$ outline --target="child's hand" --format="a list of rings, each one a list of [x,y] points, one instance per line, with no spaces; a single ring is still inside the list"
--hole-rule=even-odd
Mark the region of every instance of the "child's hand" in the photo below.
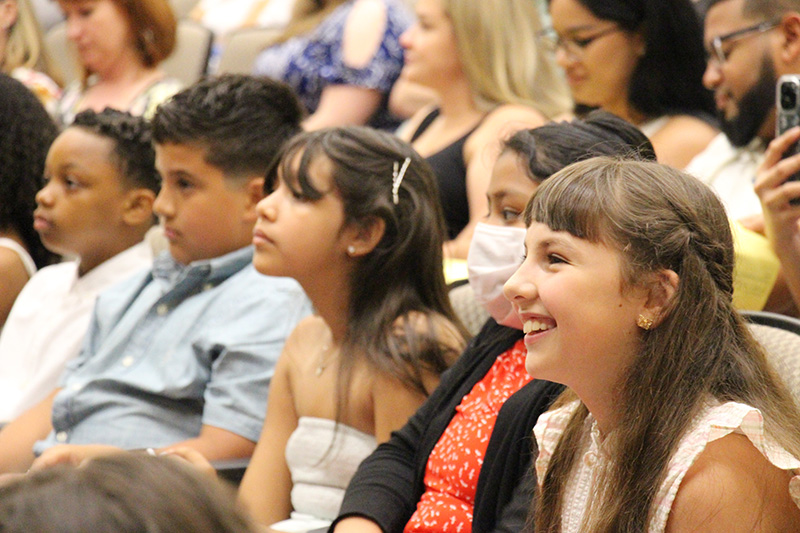
[[[30,470],[39,470],[51,467],[60,464],[68,464],[74,466],[79,466],[85,462],[95,457],[123,453],[123,449],[114,446],[106,445],[73,445],[65,444],[55,446],[47,450],[34,461]]]
[[[202,473],[211,477],[216,477],[216,470],[206,458],[203,454],[192,448],[183,446],[171,447],[163,450],[158,454],[177,458],[178,459],[186,461],[196,468]]]

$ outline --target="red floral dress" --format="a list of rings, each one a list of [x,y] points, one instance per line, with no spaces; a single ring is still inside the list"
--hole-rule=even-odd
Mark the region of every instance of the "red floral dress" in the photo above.
[[[521,339],[513,347],[499,356],[489,371],[462,400],[456,409],[456,413],[429,456],[424,479],[425,490],[415,511],[405,528],[405,533],[420,532],[469,532],[472,528],[473,509],[479,474],[486,449],[500,409],[507,399],[532,379],[525,370],[526,347]]]

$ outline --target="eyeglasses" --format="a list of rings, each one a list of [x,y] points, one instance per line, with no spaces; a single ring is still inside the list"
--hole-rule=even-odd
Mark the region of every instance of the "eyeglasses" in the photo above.
[[[547,50],[554,53],[560,48],[567,54],[572,57],[577,59],[582,57],[587,47],[596,40],[613,32],[622,31],[620,27],[616,26],[612,26],[593,35],[585,38],[568,38],[562,37],[552,28],[545,29],[537,35],[540,44]]]
[[[726,52],[723,47],[724,43],[730,43],[739,41],[749,36],[760,34],[773,29],[779,26],[781,22],[780,20],[763,21],[758,24],[734,31],[730,33],[715,37],[711,42],[711,51],[709,55],[708,62],[713,61],[718,65],[724,64],[727,60],[734,47],[730,47]]]

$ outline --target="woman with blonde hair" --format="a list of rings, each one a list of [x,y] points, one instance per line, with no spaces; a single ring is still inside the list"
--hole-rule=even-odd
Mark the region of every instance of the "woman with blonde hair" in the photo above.
[[[54,79],[59,79],[59,75],[45,50],[40,29],[28,0],[0,0],[0,72],[7,74],[20,81],[33,91],[50,113],[54,113],[56,104],[61,93],[60,88]]]
[[[176,93],[181,87],[179,80],[168,77],[158,65],[172,53],[176,39],[176,21],[168,0],[140,0],[135,2],[124,0],[57,0],[66,17],[68,38],[75,43],[83,73],[82,80],[68,85],[58,107],[58,117],[63,126],[69,124],[77,113],[86,109],[100,110],[109,107],[148,117],[153,114],[157,105]]]
[[[403,52],[398,40],[400,35],[412,22],[405,0],[296,0],[288,26],[275,43],[262,52],[256,62],[255,73],[282,80],[294,89],[309,114],[303,126],[308,130],[347,125],[367,125],[382,129],[394,129],[400,121],[389,113],[387,106],[388,95],[402,68]]]
[[[567,88],[554,62],[537,47],[536,35],[541,29],[539,10],[534,2],[523,0],[476,2],[465,0],[418,0],[416,7],[418,22],[400,37],[406,54],[401,80],[427,87],[436,95],[437,104],[420,110],[411,119],[402,134],[433,166],[439,182],[440,196],[447,220],[449,241],[444,244],[447,257],[465,258],[474,228],[487,209],[485,195],[493,163],[499,152],[499,140],[512,131],[539,126],[549,118],[564,113],[570,106]]]

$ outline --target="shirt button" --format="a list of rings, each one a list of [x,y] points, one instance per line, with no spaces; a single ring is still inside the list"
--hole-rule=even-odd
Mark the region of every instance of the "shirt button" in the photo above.
[[[156,309],[156,311],[159,316],[163,316],[168,313],[169,309],[169,308],[167,304],[159,304]]]
[[[73,391],[77,391],[81,390],[82,386],[82,385],[76,383],[76,384],[71,385],[70,389]]]
[[[61,443],[62,443],[66,442],[68,438],[68,434],[64,431],[61,431],[56,434],[56,440]]]
[[[129,367],[133,364],[134,360],[135,359],[131,356],[126,356],[122,361],[122,365],[125,367]]]

